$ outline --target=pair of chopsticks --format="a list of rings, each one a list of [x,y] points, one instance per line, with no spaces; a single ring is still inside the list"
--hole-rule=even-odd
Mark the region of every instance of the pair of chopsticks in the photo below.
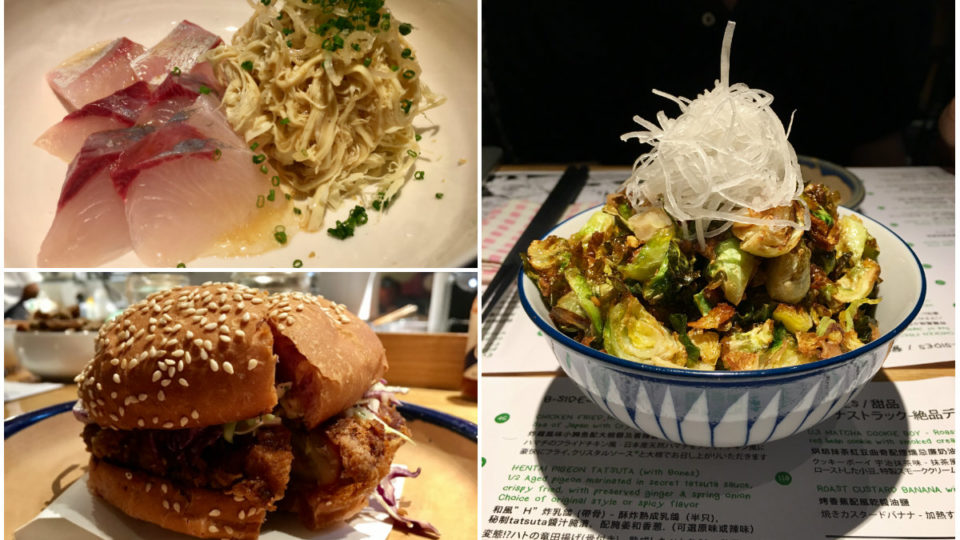
[[[533,240],[539,239],[553,227],[563,215],[569,205],[573,203],[586,183],[589,169],[586,165],[571,165],[565,171],[539,210],[504,260],[500,268],[483,294],[482,299],[483,307],[482,320],[487,320],[497,302],[513,281],[522,264],[519,253],[526,249]]]

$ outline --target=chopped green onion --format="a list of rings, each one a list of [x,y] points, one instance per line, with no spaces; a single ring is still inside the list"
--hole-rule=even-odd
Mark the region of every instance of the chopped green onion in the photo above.
[[[260,0],[261,2],[264,6],[268,6],[271,4],[271,0]]]
[[[343,48],[344,44],[344,40],[339,35],[335,35],[333,38],[334,50]]]
[[[185,263],[181,262],[176,265],[177,268],[186,268],[186,267]]]
[[[424,171],[416,171],[414,175],[414,179],[419,180],[420,180],[424,179],[425,173]]]
[[[374,200],[371,205],[375,210],[380,211],[381,209],[381,200]]]
[[[264,206],[265,202],[265,197],[262,195],[258,195],[256,204],[257,208],[261,208]]]
[[[270,201],[273,202],[275,199],[275,190],[273,189],[272,188],[269,192],[269,193],[266,198]]]
[[[251,151],[255,151],[259,146],[259,142],[255,142],[250,145],[250,149]]]
[[[409,114],[409,112],[411,108],[413,103],[412,100],[406,99],[402,100],[401,101],[401,109],[405,114]]]
[[[358,51],[360,50],[360,46],[358,43],[354,43],[350,46],[354,49],[352,50]]]
[[[405,70],[402,75],[405,79],[409,79],[413,78],[416,74],[413,70]]]
[[[406,35],[410,34],[412,30],[412,26],[408,23],[403,23],[399,25],[398,30],[401,35]]]
[[[288,36],[293,33],[294,33],[295,30],[291,28],[284,28],[283,27],[282,32],[284,36]]]
[[[293,262],[292,266],[295,268],[300,268],[304,265],[303,264],[302,260],[298,259],[295,259]]]
[[[171,71],[172,75],[177,76],[181,75],[181,70],[179,67],[175,66]]]
[[[442,199],[444,195],[443,193],[437,192],[439,193],[435,193],[435,198],[438,199]]]
[[[390,66],[390,69],[395,72],[399,70],[399,66],[397,65],[392,65],[394,66]]]
[[[265,154],[257,154],[252,157],[253,164],[259,164],[264,162],[266,158]]]
[[[419,134],[415,134],[415,139],[416,141],[420,141],[422,138],[423,137]]]
[[[274,237],[278,243],[282,244],[286,244],[287,240],[287,236],[285,232],[286,231],[280,230],[274,232]]]
[[[274,186],[279,186],[280,182],[280,177],[277,175],[276,175],[271,178],[271,184]]]
[[[349,216],[345,221],[337,221],[336,227],[327,229],[328,234],[342,240],[354,235],[355,228],[368,222],[368,219],[365,209],[361,206],[357,205],[350,211]]]
[[[248,60],[241,63],[241,68],[246,71],[251,72],[253,68],[253,62]]]
[[[292,197],[289,193],[285,193],[285,199],[289,201],[290,199],[291,201]]]
[[[285,117],[279,121],[280,124],[286,126],[284,125],[288,125],[290,123],[290,119],[289,117]]]
[[[407,154],[411,157],[413,158],[417,158],[418,156],[417,152],[416,152],[412,150],[407,150]]]
[[[201,84],[198,89],[199,94],[209,94],[211,91],[211,89]]]
[[[296,215],[301,215],[302,213],[301,209],[296,207],[293,208],[293,213]]]
[[[401,53],[401,57],[404,58],[410,58],[412,51],[410,48],[405,48]]]
[[[266,165],[261,165],[260,168],[260,172],[264,174],[268,174],[269,171]]]
[[[292,40],[288,40],[287,42],[286,40],[286,45],[291,48],[293,47],[293,45]]]
[[[371,65],[372,59],[369,57],[368,57],[364,59],[363,64],[365,67],[369,67]]]

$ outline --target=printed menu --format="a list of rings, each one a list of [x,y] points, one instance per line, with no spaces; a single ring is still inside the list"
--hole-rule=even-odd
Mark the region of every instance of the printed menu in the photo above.
[[[740,448],[701,448],[684,446],[656,439],[624,426],[597,407],[566,377],[483,377],[483,395],[500,397],[483,410],[481,537],[541,540],[692,540],[798,538],[953,538],[955,473],[954,378],[945,377],[909,382],[872,382],[837,415],[807,431],[777,442]]]

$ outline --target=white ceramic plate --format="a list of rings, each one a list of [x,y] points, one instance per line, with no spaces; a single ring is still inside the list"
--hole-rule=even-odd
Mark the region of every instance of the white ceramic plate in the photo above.
[[[295,259],[301,259],[306,267],[459,267],[476,257],[478,160],[476,139],[477,97],[477,9],[475,0],[389,0],[388,5],[397,18],[416,27],[409,37],[424,69],[424,79],[431,89],[447,97],[447,103],[416,120],[417,127],[437,126],[437,130],[423,133],[422,156],[416,168],[425,171],[426,180],[409,182],[387,214],[371,213],[370,221],[345,242],[331,237],[324,230],[338,219],[344,219],[352,203],[327,216],[322,232],[297,234],[286,247],[255,257],[198,259],[187,263],[191,267],[290,267]],[[5,214],[5,267],[35,267],[38,250],[53,219],[67,164],[33,145],[34,140],[67,113],[45,81],[45,73],[76,52],[92,44],[125,36],[148,47],[163,38],[180,20],[189,19],[228,41],[253,12],[243,0],[156,0],[50,1],[10,0],[5,3],[5,165],[4,186]],[[106,265],[123,268],[143,266],[132,252]]]

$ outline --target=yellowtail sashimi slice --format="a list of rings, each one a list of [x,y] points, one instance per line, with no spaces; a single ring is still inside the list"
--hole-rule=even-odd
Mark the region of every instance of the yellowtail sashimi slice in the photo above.
[[[126,38],[119,38],[111,42],[91,47],[75,55],[47,74],[47,82],[69,111],[79,109],[87,104],[110,95],[119,90],[129,86],[139,79],[131,65],[131,61],[144,53],[145,47]]]
[[[180,23],[162,40],[138,57],[132,60],[131,65],[138,78],[155,86],[160,84],[168,74],[176,68],[185,73],[191,70],[202,54],[222,43],[220,38],[197,25],[185,20]]]
[[[181,123],[172,123],[147,136],[137,147],[125,153],[118,164],[113,176],[114,184],[125,202],[125,213],[134,250],[144,263],[155,266],[174,266],[212,252],[223,239],[256,231],[271,232],[278,217],[290,214],[289,202],[278,190],[268,197],[271,189],[279,189],[271,185],[272,169],[266,166],[267,173],[261,171],[262,164],[255,164],[248,148],[239,149],[209,138],[191,126]]]
[[[83,147],[69,167],[67,177],[62,188],[55,218],[42,244],[38,257],[38,267],[92,267],[104,264],[132,249],[122,199],[116,191],[109,172],[123,151],[135,144],[153,130],[148,127],[136,127],[128,129],[91,134]]]
[[[53,155],[68,162],[74,159],[83,146],[89,135],[104,131],[118,130],[133,126],[141,112],[151,99],[151,93],[148,85],[143,82],[138,82],[111,95],[88,104],[66,116],[62,121],[48,129],[35,141],[36,145]]]

